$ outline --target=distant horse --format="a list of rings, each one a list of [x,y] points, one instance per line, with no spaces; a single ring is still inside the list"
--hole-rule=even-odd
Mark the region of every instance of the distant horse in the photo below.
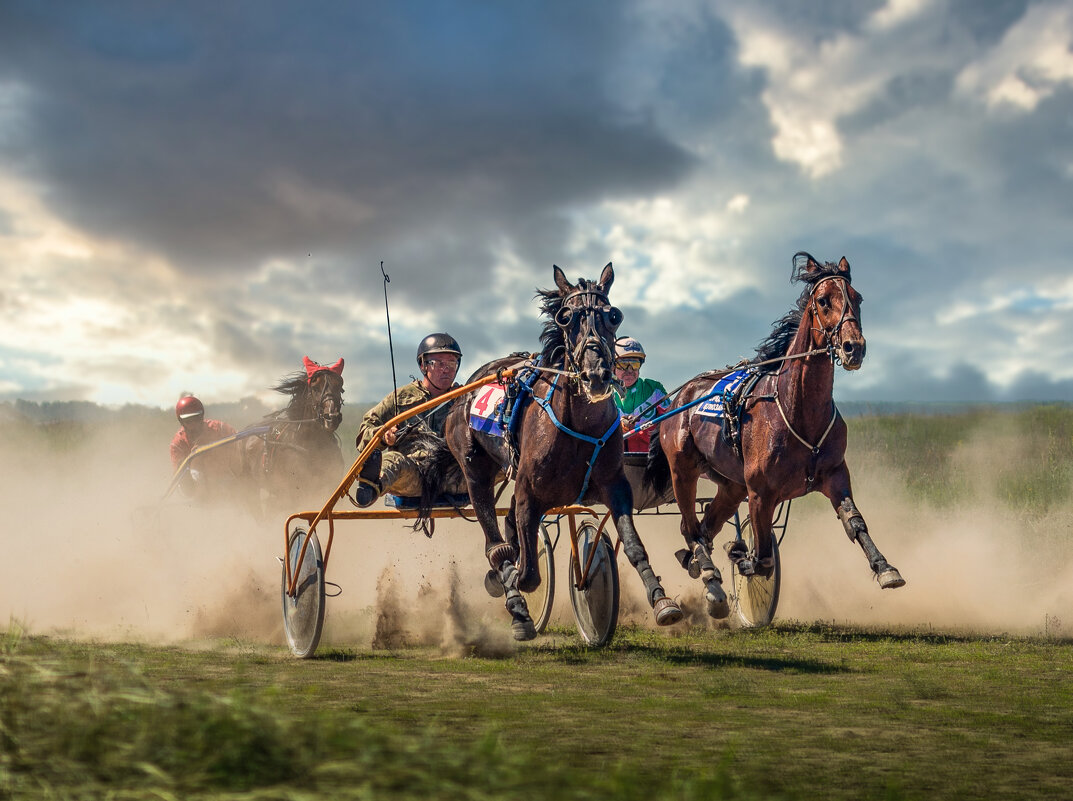
[[[852,499],[850,475],[844,459],[848,430],[832,399],[835,362],[852,371],[861,368],[866,346],[860,323],[860,295],[851,285],[850,265],[844,257],[838,264],[819,264],[807,252],[794,254],[791,281],[805,284],[796,306],[779,321],[744,370],[715,371],[699,375],[683,386],[671,408],[685,410],[664,420],[651,445],[645,480],[657,489],[665,489],[669,478],[681,513],[681,531],[691,552],[687,557],[706,585],[709,615],[723,618],[729,613],[719,574],[709,557],[714,537],[747,497],[755,539],[755,552],[749,553],[741,541],[728,545],[728,556],[742,575],[771,575],[774,565],[772,538],[773,513],[779,503],[818,490],[830,500],[849,537],[862,547],[881,588],[898,588],[906,583],[871,541],[865,521]],[[695,510],[698,479],[703,474],[717,484],[717,494],[699,522]],[[744,390],[739,397],[713,395],[713,389],[721,379],[728,388],[737,382]],[[739,412],[727,418],[727,412],[736,406]],[[714,400],[715,409],[701,400]]]
[[[502,583],[515,639],[524,640],[537,636],[522,593],[534,591],[541,582],[536,558],[538,529],[543,515],[553,508],[574,503],[598,502],[608,506],[628,559],[641,575],[658,624],[667,625],[682,618],[682,610],[663,591],[632,521],[632,490],[623,470],[623,445],[619,413],[611,395],[615,332],[623,315],[609,304],[608,293],[615,277],[609,262],[597,282],[582,279],[574,286],[559,267],[554,267],[555,290],[537,290],[546,320],[540,338],[543,349],[535,365],[522,369],[521,376],[503,391],[514,396],[510,429],[471,425],[471,410],[480,415],[480,399],[487,400],[481,389],[456,399],[445,421],[445,440],[428,460],[421,507],[426,512],[449,479],[451,469],[461,467],[475,512],[486,537],[486,556],[492,569],[488,581]],[[498,528],[493,490],[497,478],[515,465],[515,487],[503,537]],[[517,355],[488,363],[473,373],[470,382],[519,364]],[[489,592],[501,594],[490,582]]]
[[[312,492],[329,491],[328,483],[342,475],[343,459],[336,431],[342,420],[343,358],[329,366],[321,365],[303,356],[304,371],[296,372],[279,383],[273,390],[291,396],[287,407],[268,416],[269,430],[262,438],[251,438],[245,442],[246,472],[270,506],[305,501],[323,500],[320,496],[313,497]]]

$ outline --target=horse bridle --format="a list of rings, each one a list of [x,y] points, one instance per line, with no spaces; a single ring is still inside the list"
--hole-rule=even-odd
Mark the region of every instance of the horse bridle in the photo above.
[[[606,292],[593,288],[576,289],[564,297],[560,308],[555,315],[555,322],[563,332],[564,342],[569,343],[569,328],[580,314],[580,323],[576,344],[573,349],[567,344],[565,348],[566,369],[579,377],[581,376],[581,360],[586,350],[595,350],[610,369],[614,362],[614,354],[612,348],[598,330],[598,316],[613,333],[624,317],[620,309],[611,305]],[[580,298],[582,302],[579,306],[567,306],[568,302]]]
[[[324,381],[318,397],[315,399],[313,407],[315,416],[314,421],[323,425],[329,423],[333,416],[325,410],[325,401],[329,398],[331,379],[326,377]],[[326,369],[324,370],[318,370],[308,377],[307,384],[312,390],[312,382],[314,377],[321,372],[332,372]],[[341,407],[334,413],[341,417]],[[338,406],[342,405],[341,398]]]
[[[821,285],[829,281],[839,281],[844,303],[839,319],[834,325],[828,328],[819,328],[815,324],[810,327],[810,331],[823,333],[824,338],[824,346],[834,364],[841,364],[841,359],[836,352],[841,349],[841,327],[848,322],[855,322],[860,329],[860,323],[856,315],[852,310],[852,305],[848,290],[849,280],[845,275],[835,275],[822,278],[814,284],[810,293],[809,305],[814,323],[818,320],[819,316],[816,306],[816,292]],[[835,347],[836,337],[839,347]]]

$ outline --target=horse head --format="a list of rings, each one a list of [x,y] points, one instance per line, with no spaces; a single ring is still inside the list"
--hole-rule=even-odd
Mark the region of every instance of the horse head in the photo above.
[[[851,286],[850,265],[844,256],[837,265],[828,264],[820,266],[809,254],[801,253],[797,256],[804,257],[803,278],[812,284],[805,313],[811,317],[812,347],[829,349],[832,355],[847,370],[858,370],[862,365],[866,350],[866,342],[860,325],[860,305],[863,297]]]
[[[328,366],[315,363],[307,357],[303,357],[303,364],[305,368],[308,391],[309,414],[329,432],[334,432],[342,422],[341,408],[342,404],[343,384],[342,372],[344,361],[341,357],[335,364]]]
[[[609,262],[604,268],[598,281],[579,279],[577,284],[571,284],[558,265],[553,268],[557,291],[544,292],[545,302],[544,310],[551,316],[554,328],[547,327],[542,338],[547,346],[554,340],[562,348],[565,369],[575,373],[586,397],[594,402],[606,399],[612,391],[614,344],[617,329],[623,318],[622,312],[608,302],[608,293],[614,279],[613,266]]]

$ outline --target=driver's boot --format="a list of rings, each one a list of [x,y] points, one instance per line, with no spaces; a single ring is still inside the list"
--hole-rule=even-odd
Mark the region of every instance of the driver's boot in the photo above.
[[[355,503],[360,507],[364,508],[372,505],[381,494],[382,486],[380,479],[382,459],[382,454],[381,450],[375,450],[368,457],[358,475],[358,486],[354,495]]]

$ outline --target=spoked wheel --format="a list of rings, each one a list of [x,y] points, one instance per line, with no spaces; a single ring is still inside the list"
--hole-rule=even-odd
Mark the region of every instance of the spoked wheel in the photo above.
[[[781,584],[781,561],[777,538],[772,534],[772,543],[774,565],[769,576],[759,574],[743,575],[736,565],[732,564],[734,591],[733,603],[741,624],[746,627],[755,627],[767,625],[772,621],[778,604]],[[750,521],[746,519],[741,527],[741,535],[750,555],[754,555],[756,546],[755,535]]]
[[[570,598],[574,614],[580,634],[587,643],[601,647],[610,641],[616,629],[619,606],[619,580],[614,548],[605,533],[597,537],[597,528],[591,523],[583,523],[578,532],[577,544],[580,566],[571,555]],[[589,553],[595,550],[584,587],[577,587],[578,577],[588,561]]]
[[[287,594],[288,587],[286,566],[283,567],[282,588],[281,594],[284,626],[288,644],[293,654],[301,658],[308,658],[312,656],[319,642],[322,630],[325,610],[325,584],[322,553],[317,535],[313,533],[301,565],[298,569],[295,596],[291,597]],[[307,531],[298,527],[290,536],[288,546],[290,565],[294,571]]]
[[[536,630],[538,634],[544,631],[551,617],[555,585],[555,574],[552,543],[546,525],[542,522],[538,531],[536,556],[541,582],[540,586],[531,593],[523,593]]]

